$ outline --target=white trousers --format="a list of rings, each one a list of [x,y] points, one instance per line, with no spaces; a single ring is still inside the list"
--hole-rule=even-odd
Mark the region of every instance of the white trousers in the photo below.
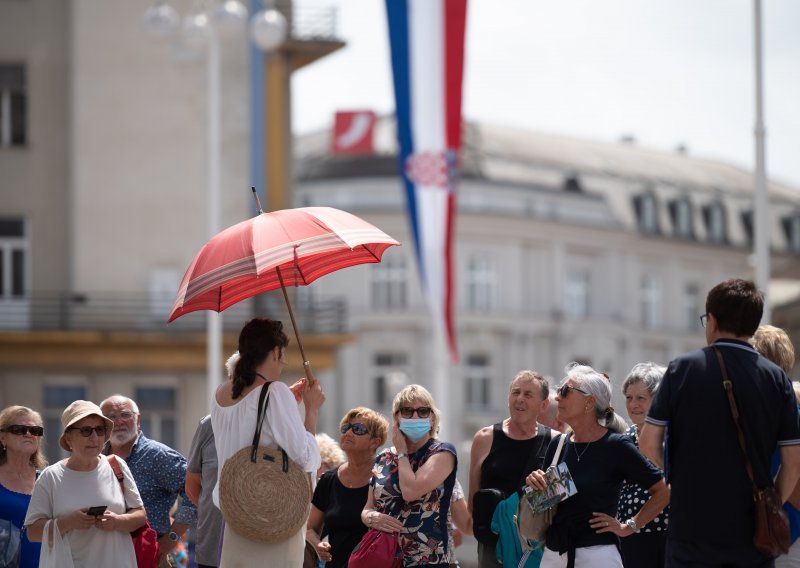
[[[616,546],[612,545],[599,545],[595,546],[577,548],[575,556],[575,568],[623,568],[622,559]],[[540,568],[566,568],[568,559],[567,553],[560,554],[545,547]]]
[[[788,553],[780,556],[775,559],[775,568],[800,568],[800,537],[791,546]]]

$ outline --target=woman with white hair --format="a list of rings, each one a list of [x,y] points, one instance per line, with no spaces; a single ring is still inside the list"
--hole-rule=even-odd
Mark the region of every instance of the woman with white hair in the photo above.
[[[625,425],[610,405],[612,388],[609,379],[588,366],[572,363],[566,369],[566,377],[557,391],[558,418],[568,424],[572,431],[568,434],[558,461],[567,464],[577,493],[558,504],[557,512],[548,531],[541,566],[545,568],[567,567],[586,568],[601,566],[605,568],[623,568],[618,538],[633,535],[653,519],[667,504],[669,497],[661,472],[641,455],[629,437],[622,435]],[[624,522],[616,521],[620,489],[626,479],[648,488],[650,498],[638,513]],[[544,471],[536,470],[525,479],[534,490],[542,490],[547,488]],[[545,463],[551,464],[560,436],[550,443]]]
[[[666,371],[666,367],[652,362],[637,363],[631,370],[623,383],[622,388],[626,403],[626,408],[632,424],[626,433],[638,448],[638,439],[650,406],[651,401]],[[666,538],[668,510],[667,508],[638,533],[622,540],[621,545],[624,564],[625,568],[661,568],[665,565],[666,555]],[[618,519],[624,521],[637,513],[649,496],[647,489],[639,484],[625,481],[620,496]]]

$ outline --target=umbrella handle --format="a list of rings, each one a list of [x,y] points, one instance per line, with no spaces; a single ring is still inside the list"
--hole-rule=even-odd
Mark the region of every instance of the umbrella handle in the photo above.
[[[312,386],[315,384],[316,380],[311,370],[310,363],[307,359],[305,353],[301,339],[299,330],[297,325],[295,319],[291,305],[285,286],[281,271],[278,265],[276,269],[277,274],[292,324],[303,361],[303,365],[306,375],[308,386]]]

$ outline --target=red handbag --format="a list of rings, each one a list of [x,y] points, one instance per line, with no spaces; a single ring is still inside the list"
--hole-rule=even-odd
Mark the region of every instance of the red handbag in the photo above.
[[[144,525],[130,533],[133,542],[138,568],[157,568],[159,563],[159,547],[157,534],[155,530],[151,528],[147,520]],[[108,455],[108,460],[118,480],[124,497],[124,476],[115,455]]]
[[[369,529],[351,554],[348,563],[348,568],[400,568],[402,559],[402,553],[398,544],[398,535],[394,533],[388,533],[373,529]]]

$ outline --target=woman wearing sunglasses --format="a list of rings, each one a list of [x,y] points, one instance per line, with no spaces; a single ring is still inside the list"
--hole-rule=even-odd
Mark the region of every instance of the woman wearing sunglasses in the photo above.
[[[38,566],[39,560],[40,544],[29,541],[26,533],[22,529],[38,472],[48,465],[41,451],[41,440],[44,433],[41,416],[32,409],[22,406],[11,406],[0,411],[0,526],[3,534],[10,536],[12,531],[20,533],[20,544],[18,550],[20,568],[34,568]],[[7,544],[0,537],[0,555],[5,552]]]
[[[395,447],[384,450],[376,459],[371,490],[361,516],[363,523],[368,527],[391,533],[399,533],[398,539],[403,558],[403,566],[448,566],[455,563],[455,552],[449,544],[448,514],[456,478],[457,457],[455,447],[436,438],[440,419],[439,412],[430,393],[421,385],[408,385],[393,400],[393,420],[392,441]]]
[[[315,548],[319,558],[326,563],[326,568],[346,567],[351,553],[367,531],[360,516],[367,499],[376,450],[385,443],[388,435],[388,422],[382,415],[368,408],[358,407],[347,412],[340,422],[340,446],[348,460],[336,468],[324,473],[318,482],[314,493],[306,538]],[[323,524],[328,534],[328,542],[320,542]]]
[[[50,521],[49,531],[59,531],[65,547],[53,553],[69,553],[76,568],[92,568],[109,565],[111,558],[115,567],[136,568],[137,564],[130,533],[145,524],[146,516],[142,501],[129,468],[122,459],[117,459],[124,479],[122,488],[108,460],[101,451],[113,427],[113,422],[104,416],[98,406],[88,401],[78,400],[69,405],[62,414],[63,432],[58,443],[70,456],[50,466],[43,471],[34,488],[25,522],[31,540],[42,542],[45,525]],[[43,555],[47,545],[43,543]]]
[[[623,566],[619,551],[619,540],[636,533],[659,514],[668,502],[669,494],[660,471],[641,455],[632,440],[623,434],[625,425],[610,406],[611,384],[608,378],[588,366],[572,363],[566,370],[566,377],[557,392],[558,418],[568,424],[572,430],[567,436],[558,460],[567,464],[578,493],[560,502],[546,537],[546,544],[541,564],[541,568],[588,568],[592,567],[619,568]],[[616,520],[620,491],[624,480],[646,487],[650,497],[635,515],[622,521]],[[540,490],[547,487],[543,470],[530,473],[526,481],[533,489]],[[550,443],[544,463],[551,464],[560,436]]]

